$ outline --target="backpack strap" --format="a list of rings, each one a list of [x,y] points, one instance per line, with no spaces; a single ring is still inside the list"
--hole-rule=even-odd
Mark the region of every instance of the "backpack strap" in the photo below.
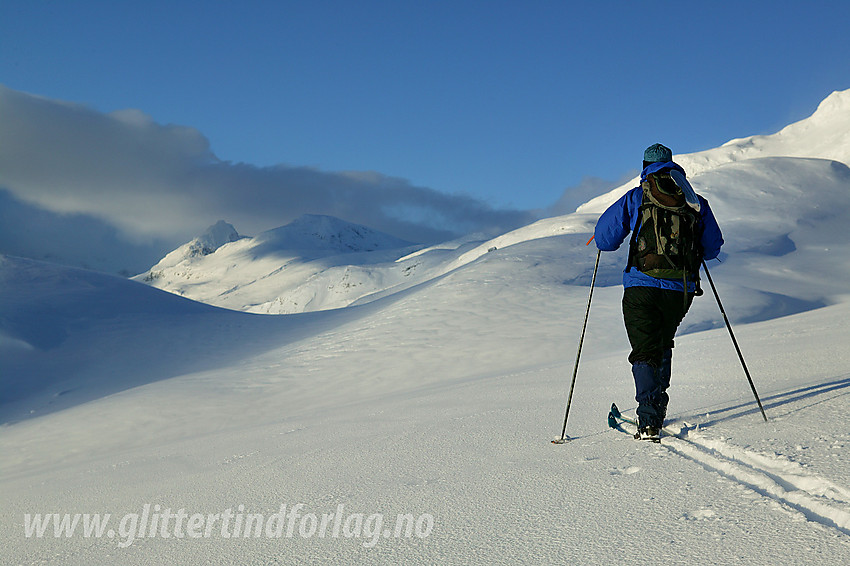
[[[647,181],[640,183],[643,190],[642,202],[637,211],[637,219],[632,228],[632,232],[629,245],[629,251],[626,271],[630,271],[632,267],[637,267],[637,244],[639,232],[642,225],[644,213],[646,209],[653,206],[653,203],[648,200],[648,191],[649,185]]]

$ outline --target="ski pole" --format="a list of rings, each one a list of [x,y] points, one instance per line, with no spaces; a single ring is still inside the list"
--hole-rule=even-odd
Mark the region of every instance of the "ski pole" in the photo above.
[[[569,440],[565,433],[573,395],[582,347],[586,329],[597,272],[601,254],[601,250],[598,251],[592,278],[586,312],[579,342],[577,354],[569,392],[568,396],[561,438],[552,440],[552,443],[558,444],[562,444]]]
[[[768,420],[753,381],[749,372],[727,316],[722,304],[718,293],[712,279],[705,261],[702,264],[724,320],[748,381],[762,415],[765,422]]]

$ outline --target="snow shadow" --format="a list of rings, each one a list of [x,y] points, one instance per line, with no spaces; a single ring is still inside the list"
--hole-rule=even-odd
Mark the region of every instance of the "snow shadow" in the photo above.
[[[747,324],[767,321],[814,310],[829,306],[828,302],[821,300],[807,300],[776,293],[764,291],[757,291],[752,299],[742,304],[734,305],[729,305],[721,298],[733,328],[740,324]],[[678,336],[700,332],[725,327],[724,322],[716,300],[707,284],[703,283],[704,296],[698,299],[700,303],[695,303],[677,331]]]
[[[777,409],[808,400],[809,403],[799,406],[790,407],[780,416],[786,416],[818,404],[836,396],[825,399],[820,397],[829,393],[838,392],[838,396],[850,395],[850,374],[845,374],[837,379],[823,383],[807,386],[761,398],[768,420],[777,415],[773,414]],[[750,417],[761,419],[760,411],[754,398],[746,402],[723,408],[692,411],[694,415],[706,414],[710,415],[710,419],[699,423],[699,429],[708,428],[717,424],[745,417]],[[670,422],[680,422],[689,420],[691,416],[673,418]],[[745,379],[742,373],[741,380]]]
[[[200,304],[123,278],[17,258],[5,257],[0,262],[0,285],[5,291],[0,297],[0,423],[10,423],[55,412],[143,385],[183,375],[232,366],[245,359],[299,341],[363,315],[365,307],[336,311],[298,314],[284,317],[243,313]]]

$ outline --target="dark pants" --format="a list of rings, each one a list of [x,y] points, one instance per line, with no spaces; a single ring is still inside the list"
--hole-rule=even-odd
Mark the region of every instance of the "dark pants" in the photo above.
[[[624,292],[622,305],[625,325],[632,350],[629,357],[635,382],[638,419],[641,427],[649,426],[662,427],[669,398],[666,391],[670,384],[672,351],[675,334],[693,299],[692,293],[685,299],[682,292],[649,287],[627,287]]]

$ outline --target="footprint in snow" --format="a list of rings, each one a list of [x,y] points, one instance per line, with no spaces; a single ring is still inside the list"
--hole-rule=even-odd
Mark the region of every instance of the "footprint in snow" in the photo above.
[[[640,472],[641,468],[637,466],[632,466],[624,468],[618,468],[610,471],[610,475],[614,476],[621,475],[631,475]]]
[[[691,521],[716,519],[716,514],[713,510],[704,508],[695,511],[691,513],[685,513],[682,517],[682,519]]]

